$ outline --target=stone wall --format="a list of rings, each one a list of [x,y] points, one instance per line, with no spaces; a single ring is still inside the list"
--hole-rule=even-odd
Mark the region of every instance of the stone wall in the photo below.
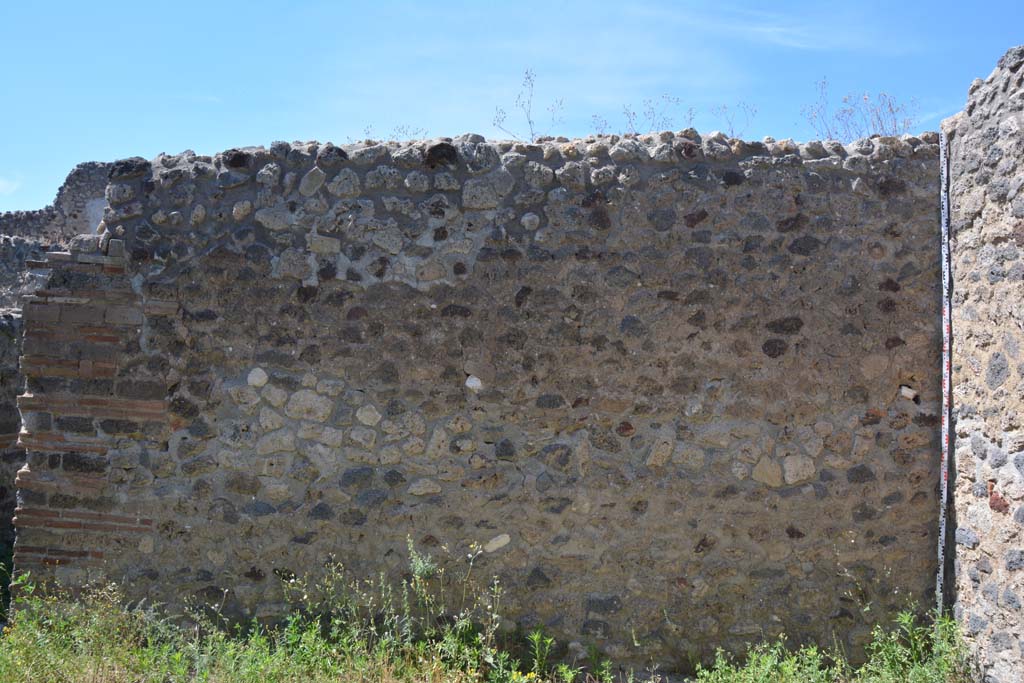
[[[77,234],[95,232],[106,205],[104,194],[109,174],[109,163],[87,162],[78,165],[71,171],[60,188],[53,204],[41,210],[5,212],[0,214],[0,235],[19,236],[42,240],[48,243],[60,243]]]
[[[952,250],[953,258],[953,363],[955,446],[955,510],[956,610],[985,671],[985,682],[998,683],[1019,681],[1024,662],[1024,426],[1022,421],[1024,297],[1024,191],[1024,46],[1008,51],[989,78],[972,83],[965,111],[945,124],[950,140]]]
[[[407,538],[454,570],[477,548],[476,576],[498,575],[506,589],[505,614],[525,626],[542,624],[562,639],[596,645],[618,660],[682,668],[691,658],[785,631],[798,640],[838,641],[856,652],[872,624],[913,599],[930,604],[935,564],[939,404],[938,146],[936,134],[835,143],[743,142],[689,131],[642,137],[551,140],[538,144],[488,143],[478,136],[405,144],[292,144],[113,163],[102,234],[77,240],[71,253],[50,254],[51,281],[25,305],[23,436],[29,464],[19,473],[17,564],[75,584],[100,575],[126,580],[130,593],[175,606],[189,596],[222,601],[231,616],[269,618],[285,609],[279,577],[314,572],[332,554],[363,576],[407,567]]]
[[[24,452],[17,444],[20,420],[15,397],[22,392],[22,379],[18,365],[21,343],[21,317],[16,311],[0,311],[0,560],[9,571],[8,562],[13,551],[14,531],[11,521],[14,515],[15,503],[15,474],[25,461]]]

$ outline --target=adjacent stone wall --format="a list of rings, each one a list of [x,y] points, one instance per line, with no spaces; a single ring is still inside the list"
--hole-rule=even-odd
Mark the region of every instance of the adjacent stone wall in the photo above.
[[[58,191],[54,204],[41,210],[8,212],[0,213],[0,235],[19,236],[42,240],[48,243],[60,243],[77,234],[95,232],[106,205],[104,194],[108,179],[109,163],[87,162],[78,165],[71,171]]]
[[[681,668],[691,658],[785,631],[797,639],[841,643],[856,652],[871,624],[913,599],[929,605],[935,567],[939,402],[937,135],[839,143],[745,142],[690,131],[643,137],[491,144],[476,136],[401,145],[294,144],[114,163],[102,235],[78,240],[71,254],[50,254],[51,280],[26,306],[24,433],[29,465],[20,472],[17,564],[76,584],[99,575],[126,580],[129,592],[174,606],[189,597],[222,601],[231,616],[269,618],[285,609],[279,577],[315,571],[332,554],[363,576],[407,567],[406,538],[455,569],[479,547],[474,573],[501,577],[508,617],[599,648],[619,660]]]
[[[984,669],[986,683],[1019,682],[1024,667],[1024,422],[1022,418],[1024,319],[1024,191],[1024,46],[1008,51],[990,77],[972,84],[966,110],[945,124],[950,141],[953,256],[953,365],[955,444],[955,503],[956,609]]]
[[[47,277],[45,273],[31,268],[29,264],[33,262],[42,262],[49,245],[40,239],[16,236],[0,235],[0,311],[18,311],[21,307],[21,298],[43,285]]]

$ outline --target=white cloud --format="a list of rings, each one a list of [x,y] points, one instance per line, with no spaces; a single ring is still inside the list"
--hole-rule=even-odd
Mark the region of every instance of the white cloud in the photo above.
[[[20,188],[22,184],[21,179],[12,179],[4,176],[0,176],[0,196],[9,196],[15,194]]]

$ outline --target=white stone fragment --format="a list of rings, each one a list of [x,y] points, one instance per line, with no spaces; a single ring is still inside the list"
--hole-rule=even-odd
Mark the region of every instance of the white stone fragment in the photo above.
[[[540,224],[540,217],[536,214],[531,212],[523,215],[520,221],[522,226],[525,230],[532,231],[536,230]]]
[[[369,426],[374,426],[378,424],[382,417],[374,405],[369,404],[360,407],[356,413],[356,418],[363,424]]]
[[[493,538],[483,546],[484,551],[488,553],[493,553],[499,550],[509,544],[511,540],[509,534],[503,533]]]
[[[251,370],[248,374],[247,379],[247,383],[251,386],[259,388],[267,384],[269,378],[266,372],[261,368],[258,367]]]
[[[475,393],[481,390],[483,385],[480,379],[474,375],[470,375],[465,382],[465,386]]]

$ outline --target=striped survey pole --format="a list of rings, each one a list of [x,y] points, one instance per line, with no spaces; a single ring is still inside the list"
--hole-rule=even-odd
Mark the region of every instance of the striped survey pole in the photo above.
[[[952,407],[951,380],[951,282],[950,229],[948,140],[946,132],[940,129],[939,137],[940,159],[940,197],[942,308],[942,390],[941,445],[938,551],[938,566],[936,582],[936,603],[939,614],[944,609],[944,597],[947,527],[949,499],[949,472],[951,460],[951,411]]]

